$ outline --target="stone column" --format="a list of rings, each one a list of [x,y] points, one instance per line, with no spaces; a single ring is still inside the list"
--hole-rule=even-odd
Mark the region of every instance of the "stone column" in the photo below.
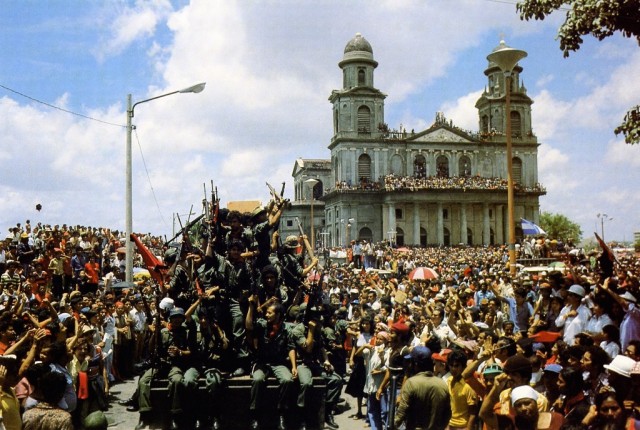
[[[496,244],[505,244],[504,236],[505,238],[504,231],[503,211],[504,205],[496,205],[494,210],[496,215]]]
[[[467,220],[466,205],[465,203],[461,203],[460,208],[460,215],[461,219],[460,226],[460,243],[467,244]]]
[[[487,202],[483,202],[483,245],[489,245],[490,241],[490,226],[489,207]]]
[[[389,238],[389,232],[393,232],[394,234],[395,235],[396,229],[396,227],[395,204],[391,203],[388,206],[388,211],[389,227],[385,234],[386,237]],[[395,242],[395,236],[394,237],[390,238]]]
[[[443,245],[444,243],[444,230],[443,209],[442,204],[441,202],[437,202],[437,224],[436,229],[437,239],[438,245]]]
[[[414,245],[420,246],[420,214],[419,205],[416,201],[413,206],[413,219],[414,225],[413,223],[414,237]]]

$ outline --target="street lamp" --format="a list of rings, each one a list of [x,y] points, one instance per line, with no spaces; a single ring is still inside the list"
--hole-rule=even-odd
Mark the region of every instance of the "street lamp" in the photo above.
[[[319,183],[319,181],[312,178],[307,180],[303,182],[309,187],[311,194],[310,216],[311,218],[311,246],[315,249],[316,245],[315,241],[314,226],[314,189],[315,185]]]
[[[127,115],[126,138],[126,192],[125,203],[126,207],[125,222],[126,236],[125,240],[126,244],[126,259],[125,280],[132,283],[133,277],[133,245],[130,238],[132,231],[132,137],[132,129],[133,131],[132,119],[134,116],[134,110],[137,105],[168,96],[179,93],[199,93],[203,91],[205,87],[206,83],[199,83],[199,84],[180,90],[168,93],[140,101],[132,105],[132,96],[128,93],[127,100]]]
[[[514,194],[512,148],[510,95],[512,82],[512,73],[513,69],[519,61],[527,56],[527,52],[508,47],[502,39],[499,45],[492,53],[487,56],[487,60],[495,64],[504,73],[505,79],[505,95],[506,101],[505,105],[506,127],[507,165],[508,189],[508,199],[507,203],[508,211],[509,243],[508,242],[509,262],[510,272],[511,276],[515,276],[516,272],[515,227],[514,202]]]
[[[601,227],[601,237],[603,242],[605,241],[604,230],[604,222],[607,221],[611,221],[614,219],[613,218],[608,216],[606,213],[601,213],[603,214],[598,213],[596,217],[600,219]]]

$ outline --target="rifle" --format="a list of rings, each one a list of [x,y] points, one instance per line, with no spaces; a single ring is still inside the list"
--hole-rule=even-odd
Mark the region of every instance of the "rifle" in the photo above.
[[[187,232],[199,221],[205,216],[205,214],[201,214],[193,220],[187,223],[183,228],[181,224],[181,229],[169,240],[165,242],[165,245],[167,245],[175,240],[175,239],[186,231]]]
[[[302,226],[298,217],[295,218],[295,219],[298,225],[301,237],[303,238],[305,248],[308,252],[309,256],[312,260],[315,258],[315,254],[305,234]],[[318,267],[322,270],[322,268],[318,263]]]
[[[312,318],[313,314],[312,308],[317,304],[322,302],[321,298],[322,290],[322,281],[324,277],[324,271],[322,271],[319,277],[315,286],[312,284],[307,302],[307,306],[305,310],[305,314],[303,320],[304,324],[308,325]]]

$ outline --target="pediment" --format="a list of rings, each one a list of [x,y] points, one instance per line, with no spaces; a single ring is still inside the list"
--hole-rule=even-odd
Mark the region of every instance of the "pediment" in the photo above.
[[[437,128],[433,130],[428,130],[418,135],[410,141],[417,142],[444,142],[467,143],[471,143],[474,141],[469,138],[465,137],[460,133],[456,133],[446,128]]]

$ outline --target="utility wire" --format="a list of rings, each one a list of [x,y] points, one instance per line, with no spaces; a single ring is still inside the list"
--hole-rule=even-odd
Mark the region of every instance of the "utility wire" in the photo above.
[[[102,120],[91,117],[78,113],[56,106],[40,100],[20,92],[0,84],[0,87],[23,97],[33,101],[44,105],[54,109],[80,117],[101,123],[105,124],[119,127],[126,128],[126,125],[117,124]]]
[[[153,185],[152,186],[150,175],[146,163],[137,132],[137,128],[133,127],[141,156],[143,164],[152,193],[157,208],[162,221],[165,225],[165,227],[170,228],[162,213],[155,191]]]

